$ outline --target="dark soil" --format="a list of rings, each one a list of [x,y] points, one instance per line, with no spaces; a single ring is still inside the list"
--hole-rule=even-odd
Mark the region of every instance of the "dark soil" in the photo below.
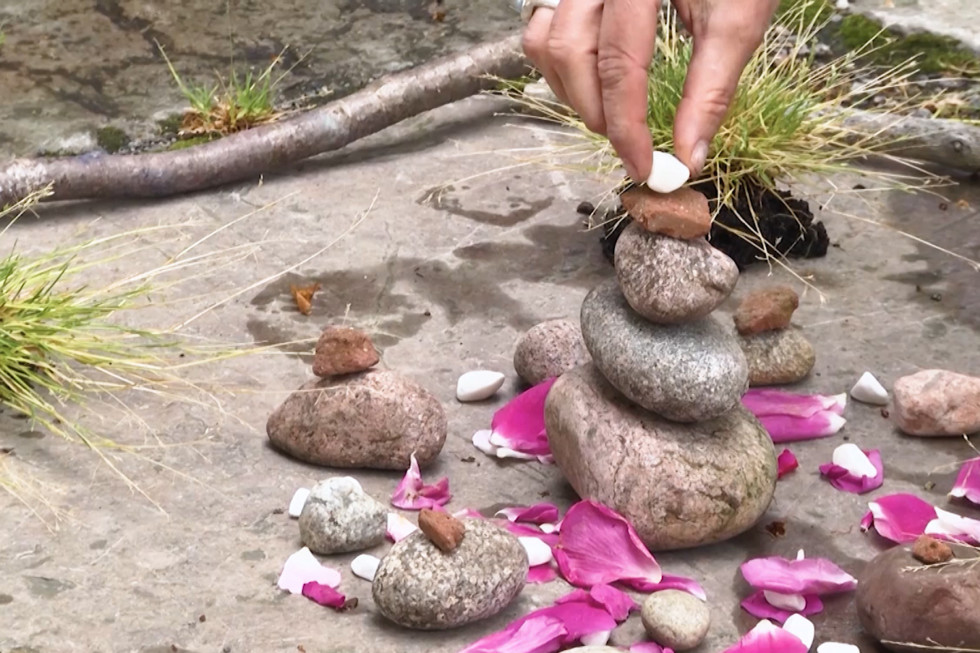
[[[824,223],[816,222],[807,202],[793,198],[788,192],[771,190],[760,187],[747,187],[739,194],[734,209],[726,207],[717,215],[709,234],[711,244],[726,254],[743,270],[753,264],[766,261],[766,255],[760,248],[760,244],[747,239],[742,235],[758,231],[766,242],[769,255],[784,258],[818,258],[826,255],[830,243]],[[625,213],[621,205],[617,211],[608,213],[603,221],[607,224],[600,240],[605,257],[612,263],[616,241],[631,220],[628,218],[615,223],[615,216]],[[710,180],[692,185],[694,189],[706,194],[712,211],[716,210],[718,190]],[[754,214],[758,227],[749,230],[742,220],[751,221]]]

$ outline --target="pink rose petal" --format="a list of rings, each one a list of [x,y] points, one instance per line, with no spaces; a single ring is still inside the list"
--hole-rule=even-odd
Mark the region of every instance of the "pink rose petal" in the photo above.
[[[448,478],[444,477],[431,485],[424,485],[421,476],[419,466],[414,454],[410,458],[410,467],[392,495],[391,502],[394,506],[407,510],[436,509],[448,503],[451,498]]]
[[[865,493],[881,487],[883,483],[883,465],[879,450],[863,450],[876,470],[874,477],[858,476],[843,467],[830,462],[819,467],[821,475],[828,479],[832,486],[839,490],[859,494]]]
[[[502,516],[512,522],[523,522],[536,524],[551,523],[556,522],[559,517],[559,508],[553,504],[545,502],[526,507],[521,506],[505,508],[498,511],[495,516]]]
[[[658,644],[651,641],[639,642],[632,645],[628,649],[630,653],[675,653],[672,649],[662,647]]]
[[[483,519],[484,517],[480,512],[474,509],[470,508],[465,508],[460,510],[453,513],[453,516],[459,519],[467,518],[474,519]]]
[[[537,537],[553,548],[558,544],[559,536],[553,533],[545,533],[535,526],[513,522],[505,520],[495,520],[496,523],[511,533],[519,537]]]
[[[785,594],[822,595],[852,590],[857,586],[857,580],[829,560],[821,558],[806,558],[790,560],[782,557],[768,557],[749,560],[741,565],[741,572],[746,581],[755,589],[773,591]]]
[[[777,458],[778,472],[778,478],[781,478],[799,467],[798,461],[793,453],[788,449],[784,449]]]
[[[618,623],[625,620],[631,612],[639,610],[640,606],[626,593],[608,584],[597,584],[587,591],[583,589],[577,589],[556,600],[555,604],[560,604],[572,602],[590,602],[605,609]]]
[[[585,500],[577,503],[569,509],[562,523],[555,554],[562,575],[573,585],[586,587],[619,581],[637,581],[649,583],[659,583],[662,579],[662,572],[659,565],[640,539],[630,523],[618,513],[596,502]]]
[[[529,567],[528,575],[525,581],[530,584],[540,584],[550,582],[556,579],[558,575],[557,572],[549,562],[548,564],[542,564]]]
[[[397,542],[419,529],[416,525],[406,518],[399,514],[395,513],[389,513],[387,517],[386,535],[392,542]]]
[[[809,417],[799,417],[788,415],[765,415],[758,418],[774,443],[780,443],[810,439],[830,436],[836,434],[846,424],[846,420],[838,414],[828,411],[821,411]]]
[[[722,653],[808,653],[808,647],[794,635],[766,620],[762,620],[751,630],[747,633],[734,645]]]
[[[693,579],[686,577],[667,574],[663,574],[660,582],[656,583],[640,580],[628,580],[623,582],[633,588],[643,592],[654,592],[669,589],[674,589],[687,592],[704,601],[707,600],[706,592],[700,584]]]
[[[341,581],[341,575],[339,571],[323,565],[315,558],[309,548],[304,547],[298,551],[292,554],[285,562],[278,580],[278,587],[293,594],[301,594],[304,585],[312,581],[335,588],[339,586]]]
[[[529,616],[514,622],[501,631],[488,635],[460,651],[460,653],[552,653],[561,649],[561,643],[567,632],[564,624],[561,620],[546,614],[539,614],[533,617]]]
[[[302,590],[302,595],[321,605],[337,609],[344,609],[348,607],[348,600],[345,595],[332,588],[328,585],[321,584],[315,581],[311,581],[303,585]],[[356,606],[356,599],[351,601]]]
[[[950,497],[959,498],[964,498],[975,504],[980,505],[980,456],[966,461],[961,468],[952,489],[949,494]]]
[[[866,515],[861,525],[866,531],[872,524],[878,534],[896,543],[912,542],[920,535],[924,533],[927,525],[937,517],[935,508],[915,495],[904,493],[898,493],[881,497],[869,503],[871,520]]]
[[[949,539],[966,543],[972,545],[980,545],[980,520],[973,519],[962,516],[940,509],[936,508],[936,518],[928,523],[924,533],[936,536],[945,536]]]
[[[847,399],[846,393],[831,396],[816,394],[802,395],[774,389],[751,388],[742,397],[742,404],[751,412],[758,417],[765,416],[792,416],[804,418],[812,417],[820,412],[830,412],[839,415],[843,415]]]
[[[502,447],[515,452],[536,457],[551,456],[545,427],[544,412],[545,400],[556,378],[551,378],[521,393],[501,408],[493,415],[489,443],[497,448]]]
[[[758,590],[740,603],[742,608],[755,617],[774,620],[783,623],[794,613],[771,605],[765,598],[763,590]],[[806,602],[805,606],[798,614],[811,615],[823,611],[823,604],[818,595],[811,594],[805,596]]]

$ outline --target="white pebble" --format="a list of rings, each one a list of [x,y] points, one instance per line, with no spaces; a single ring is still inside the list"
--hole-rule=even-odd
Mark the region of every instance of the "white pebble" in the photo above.
[[[813,623],[807,618],[800,614],[792,614],[783,625],[783,629],[789,632],[798,638],[809,650],[812,645],[815,635],[815,628]]]
[[[887,391],[872,373],[865,371],[852,388],[850,392],[851,397],[858,401],[873,405],[887,405],[889,397]]]
[[[351,570],[356,576],[369,581],[373,581],[381,561],[378,557],[368,554],[361,554],[354,558],[351,563]]]
[[[867,455],[854,443],[846,443],[836,448],[833,453],[832,460],[833,464],[842,467],[855,476],[872,478],[877,475],[877,470],[871,462]]]
[[[858,646],[851,644],[832,642],[826,642],[819,645],[817,649],[817,653],[860,653],[860,650]]]
[[[849,0],[836,0],[835,6],[837,10],[842,11],[849,9]]]
[[[552,561],[553,555],[551,547],[541,539],[531,536],[522,536],[518,538],[525,550],[527,554],[529,566],[535,566],[548,563]]]
[[[465,373],[459,377],[457,382],[456,395],[459,402],[466,402],[481,401],[493,396],[502,386],[505,380],[505,374],[488,370],[478,370]]]
[[[671,154],[654,150],[652,164],[652,172],[646,183],[651,190],[660,193],[669,193],[675,191],[686,183],[690,176],[690,170],[681,161]]]
[[[597,647],[605,647],[611,635],[611,631],[598,631],[582,636],[580,639],[581,644],[586,647],[592,646]]]
[[[774,607],[791,612],[800,612],[806,607],[806,600],[804,596],[800,594],[786,594],[768,590],[764,590],[763,594],[766,601]]]
[[[298,488],[295,492],[289,504],[288,513],[290,517],[297,518],[301,515],[304,506],[310,494],[310,490],[306,488]]]

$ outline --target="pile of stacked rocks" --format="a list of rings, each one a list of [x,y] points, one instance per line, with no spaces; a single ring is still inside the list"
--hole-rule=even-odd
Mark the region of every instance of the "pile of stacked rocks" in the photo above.
[[[664,195],[639,186],[624,193],[622,203],[634,220],[618,240],[615,253],[616,278],[594,288],[585,299],[580,314],[582,338],[592,360],[560,375],[546,401],[546,421],[552,452],[561,471],[578,494],[604,503],[629,518],[646,545],[654,550],[681,549],[721,541],[747,530],[763,515],[773,496],[777,475],[776,454],[767,432],[739,401],[748,387],[749,367],[735,330],[710,314],[731,294],[739,277],[736,264],[706,241],[711,216],[705,196],[686,187]]]
[[[799,305],[799,297],[793,289],[787,286],[773,286],[750,293],[744,297],[734,315],[734,320],[741,346],[746,357],[749,370],[749,382],[751,386],[779,385],[796,383],[808,376],[814,366],[816,357],[814,348],[804,335],[801,328],[791,323],[792,315]]]

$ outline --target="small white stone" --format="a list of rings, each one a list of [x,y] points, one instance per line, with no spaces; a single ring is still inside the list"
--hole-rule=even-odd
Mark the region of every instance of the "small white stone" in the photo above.
[[[654,150],[652,164],[652,172],[646,183],[651,190],[660,193],[669,193],[675,191],[686,183],[690,176],[690,170],[681,161],[671,154]]]
[[[502,386],[505,380],[505,375],[496,371],[484,370],[478,370],[465,373],[459,377],[457,382],[456,395],[459,402],[471,402],[484,400],[494,395]]]
[[[548,563],[553,559],[553,552],[549,545],[539,538],[531,536],[522,536],[517,538],[525,550],[527,554],[529,566],[535,566]]]
[[[842,467],[855,476],[872,478],[877,475],[877,470],[871,462],[867,455],[855,443],[846,443],[836,448],[833,453],[832,460],[833,464]]]
[[[800,612],[806,607],[806,600],[804,596],[800,594],[786,594],[768,590],[763,591],[765,600],[773,607],[792,612]]]
[[[842,11],[849,9],[849,0],[836,0],[835,6],[837,10]]]
[[[798,638],[809,650],[812,646],[815,635],[815,628],[813,623],[807,618],[801,614],[793,614],[784,622],[783,629],[789,632]]]
[[[351,570],[356,576],[369,581],[373,581],[381,561],[378,557],[368,554],[361,554],[354,558],[351,563]]]
[[[826,642],[819,645],[817,649],[817,653],[860,653],[860,650],[858,646],[852,644],[833,642]]]
[[[309,488],[298,488],[295,492],[289,504],[288,513],[291,518],[298,518],[302,512],[302,510],[309,496],[310,492]]]
[[[598,631],[583,636],[579,639],[583,646],[605,647],[611,635],[611,631]]]
[[[862,375],[852,388],[850,392],[851,397],[856,400],[865,403],[873,405],[887,405],[889,398],[888,392],[877,379],[874,375],[866,371]]]

